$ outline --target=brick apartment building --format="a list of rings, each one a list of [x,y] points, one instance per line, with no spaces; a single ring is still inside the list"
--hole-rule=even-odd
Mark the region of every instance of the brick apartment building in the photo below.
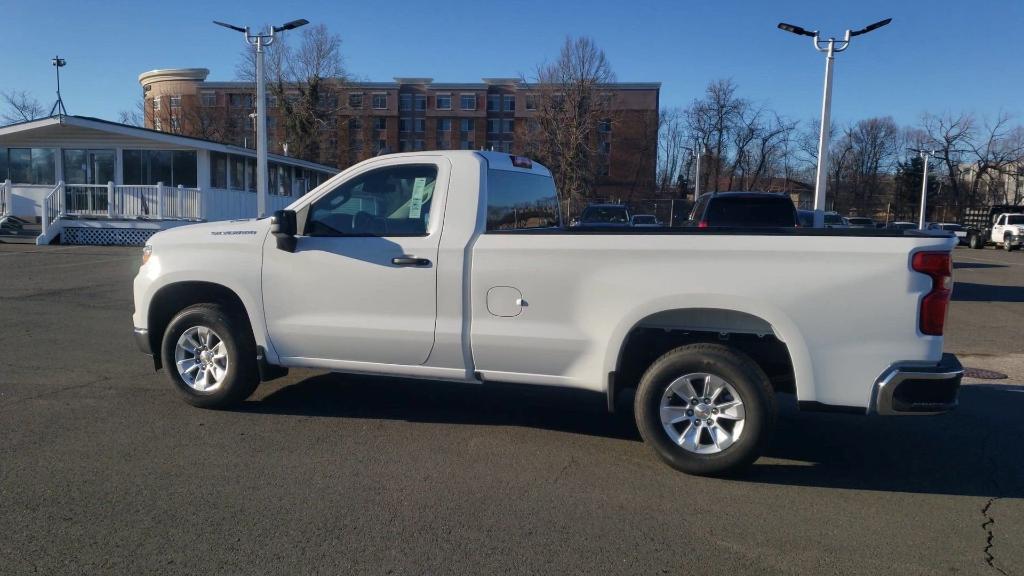
[[[336,111],[322,127],[321,157],[314,160],[343,168],[378,154],[405,151],[444,149],[486,149],[528,154],[537,128],[530,121],[536,110],[534,94],[516,78],[486,78],[478,83],[440,83],[428,78],[395,78],[393,82],[361,82],[344,84],[325,106]],[[207,82],[208,69],[160,69],[140,74],[147,128],[223,141],[240,146],[254,147],[254,86],[248,82]],[[654,195],[660,83],[617,83],[607,86],[614,118],[598,127],[601,174],[595,194],[606,199]],[[277,99],[268,95],[268,125],[269,149],[271,153],[289,154],[279,125]]]

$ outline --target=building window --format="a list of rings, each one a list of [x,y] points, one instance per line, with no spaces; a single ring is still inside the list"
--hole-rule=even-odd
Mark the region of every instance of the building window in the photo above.
[[[460,141],[460,149],[465,150],[471,150],[475,149],[473,140],[464,139]]]
[[[176,134],[181,133],[181,126],[180,119],[176,116],[171,116],[170,120],[171,126],[171,132]]]
[[[439,135],[439,136],[436,142],[436,149],[441,150],[445,150],[450,149],[450,141],[446,138],[444,138]]]
[[[438,94],[436,97],[436,110],[451,110],[452,98],[450,94]]]
[[[193,150],[157,150],[123,149],[122,154],[122,180],[125,185],[155,185],[160,182],[169,186],[181,185],[190,188],[197,188],[197,153]],[[216,157],[217,153],[211,152],[211,182],[217,170]],[[226,178],[226,161],[220,165],[222,178]],[[221,158],[227,156],[220,153]],[[155,211],[155,206],[149,207]]]
[[[379,139],[377,145],[377,154],[384,154],[388,152],[388,148],[387,141],[383,139]]]
[[[237,155],[229,155],[229,188],[235,190],[245,190],[245,157]]]
[[[512,134],[514,131],[514,119],[502,119],[502,132],[508,134]]]
[[[349,108],[354,109],[363,109],[363,93],[350,93],[348,97],[348,104]]]
[[[506,112],[511,112],[515,111],[515,95],[503,95],[503,110]]]
[[[202,92],[200,95],[200,102],[201,106],[208,107],[212,107],[216,106],[216,93],[212,92]]]
[[[176,95],[174,96],[170,96],[169,101],[170,107],[173,109],[180,108],[181,104],[181,95]]]
[[[451,118],[442,118],[438,119],[437,130],[440,132],[451,132]]]
[[[372,103],[373,109],[381,109],[379,110],[387,109],[388,105],[387,98],[387,94],[383,93],[377,93],[372,95]]]
[[[387,129],[387,117],[374,117],[374,129],[379,131],[383,131]]]
[[[500,133],[500,119],[487,119],[487,134],[496,134]]]
[[[598,131],[601,133],[610,133],[612,130],[612,123],[610,119],[602,119],[598,125]]]
[[[161,118],[157,117],[155,118],[154,119],[154,129],[157,131],[162,131],[162,122]]]
[[[501,151],[507,153],[511,152],[511,148],[512,144],[510,141],[504,141],[501,146]]]
[[[413,149],[416,151],[420,151],[424,150],[424,140],[420,139],[415,139],[414,142]]]
[[[461,110],[471,111],[476,110],[477,104],[477,99],[475,94],[460,94],[460,106]]]
[[[500,95],[496,94],[490,94],[487,98],[487,112],[495,112],[499,111],[500,105]]]
[[[415,104],[415,110],[420,111],[425,111],[427,104],[427,99],[426,95],[420,94],[416,94],[414,98]]]
[[[425,118],[414,118],[414,132],[421,133],[425,132]]]
[[[0,177],[7,176],[13,183],[22,184],[32,184],[53,185],[56,180],[55,155],[54,149],[46,148],[14,148],[7,150],[0,149],[0,154],[7,154],[8,173],[0,175]],[[4,164],[0,160],[0,165]]]
[[[161,98],[159,97],[154,97],[152,101],[152,106],[154,111],[158,111],[161,110]]]
[[[460,120],[460,131],[464,133],[474,131],[475,125],[474,119],[470,118],[464,118]]]
[[[229,106],[237,108],[252,108],[253,104],[253,98],[251,94],[237,93],[229,94]]]
[[[266,106],[269,108],[276,108],[278,105],[278,99],[276,95],[267,93],[265,100]]]
[[[486,149],[490,151],[500,151],[500,146],[498,141],[490,140],[488,140],[486,145]]]
[[[400,95],[400,102],[399,109],[402,111],[408,111],[412,109],[412,94],[406,93]]]
[[[349,118],[349,127],[350,131],[356,131],[361,130],[363,126],[362,119],[357,117]]]
[[[411,131],[412,123],[412,118],[399,118],[399,132],[403,133],[407,133]]]
[[[399,151],[402,152],[406,152],[410,150],[410,144],[408,140],[400,140],[399,143]]]
[[[536,110],[537,104],[537,96],[534,94],[526,94],[526,101],[525,106],[527,110]]]

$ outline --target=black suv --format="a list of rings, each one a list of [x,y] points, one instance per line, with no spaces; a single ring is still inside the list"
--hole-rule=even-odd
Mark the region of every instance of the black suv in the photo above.
[[[798,217],[796,208],[788,195],[781,193],[749,192],[718,192],[704,194],[697,200],[690,214],[687,225],[697,227],[798,227]]]

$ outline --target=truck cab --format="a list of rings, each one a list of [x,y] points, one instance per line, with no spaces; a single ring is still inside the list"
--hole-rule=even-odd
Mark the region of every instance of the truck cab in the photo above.
[[[1004,213],[998,215],[992,227],[990,237],[990,241],[994,244],[1001,246],[1008,251],[1016,250],[1024,241],[1024,213]]]

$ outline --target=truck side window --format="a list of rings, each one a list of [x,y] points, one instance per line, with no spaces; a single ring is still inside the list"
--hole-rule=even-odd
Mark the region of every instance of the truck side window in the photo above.
[[[547,176],[516,171],[489,169],[488,173],[487,190],[487,231],[500,231],[558,227],[560,223],[560,207],[553,179]]]
[[[435,164],[422,164],[385,167],[368,172],[343,183],[313,203],[305,233],[311,236],[426,236],[438,169]]]

